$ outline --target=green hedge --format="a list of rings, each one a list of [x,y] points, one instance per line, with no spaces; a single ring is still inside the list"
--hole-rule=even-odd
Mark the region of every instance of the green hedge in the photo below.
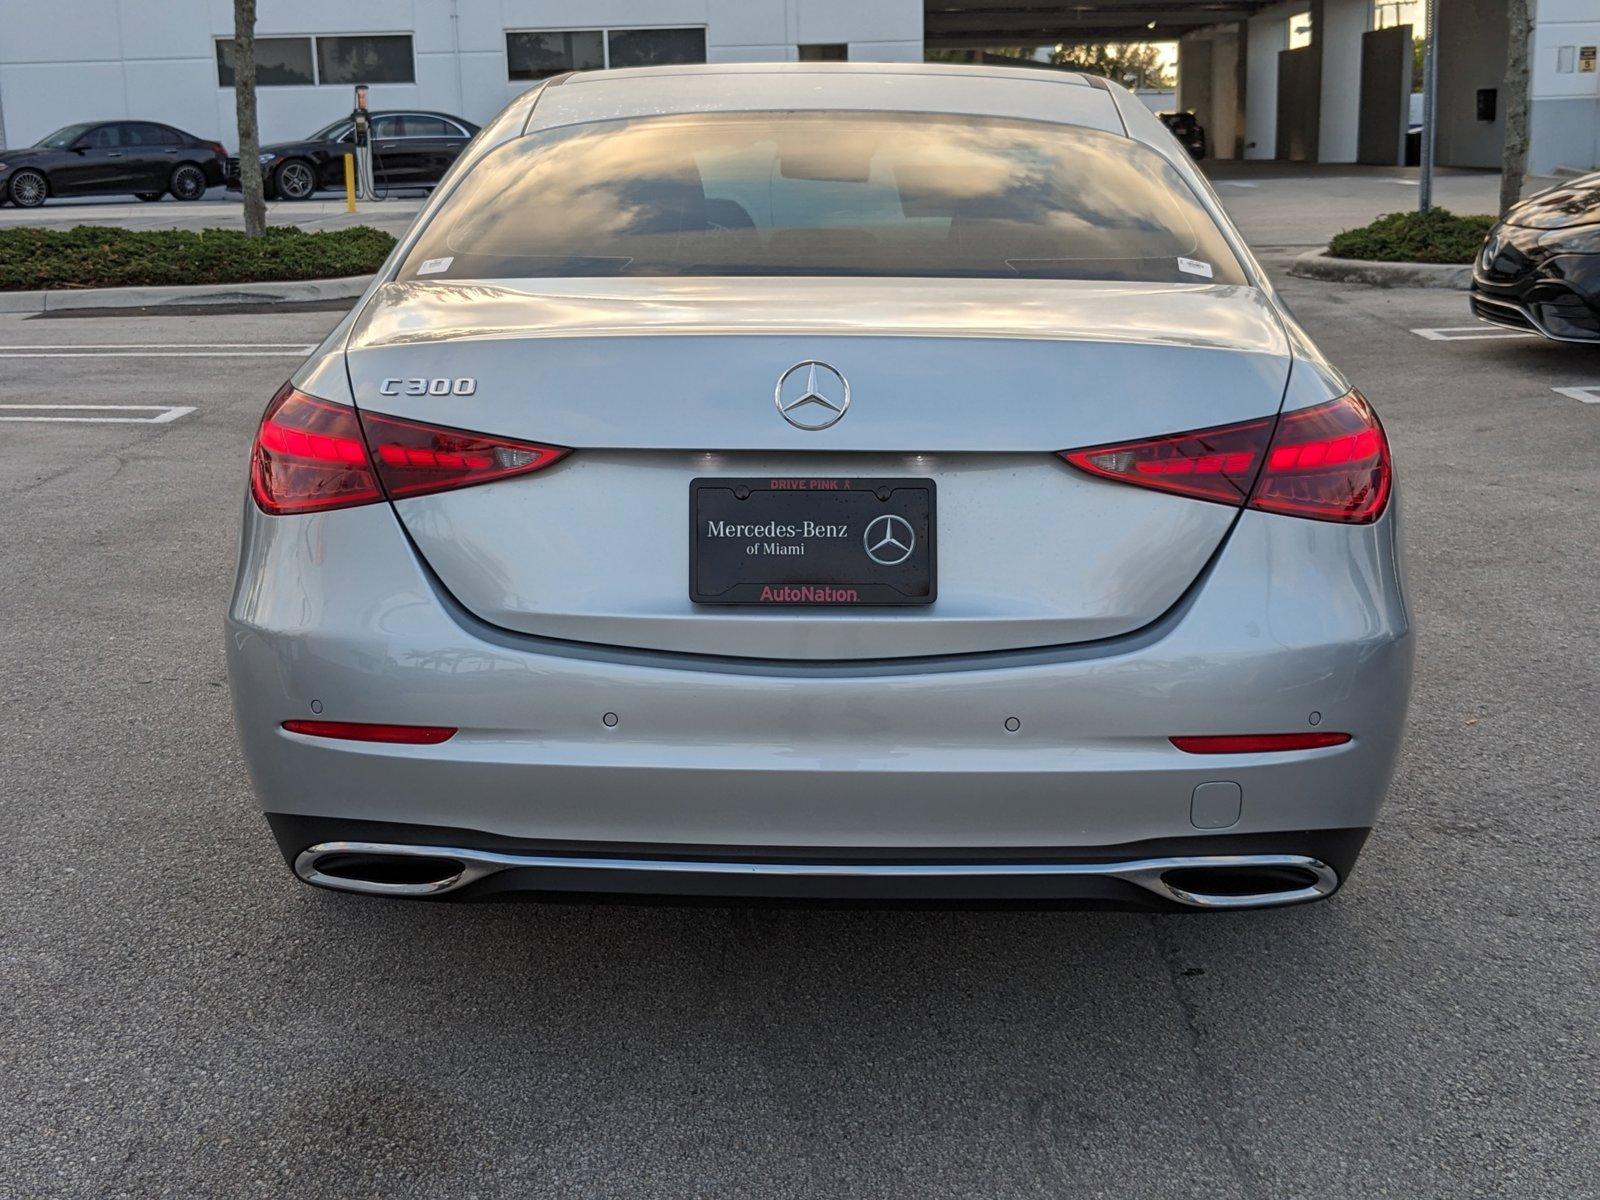
[[[1474,260],[1496,218],[1488,215],[1460,216],[1436,207],[1425,214],[1414,212],[1387,214],[1366,226],[1340,233],[1330,242],[1329,253],[1333,257],[1391,262],[1467,264]]]
[[[65,230],[26,228],[0,229],[0,291],[303,280],[371,274],[381,265],[396,241],[389,233],[365,226],[310,232],[293,227],[271,227],[262,238],[250,239],[238,230],[132,230],[112,227],[80,226]]]

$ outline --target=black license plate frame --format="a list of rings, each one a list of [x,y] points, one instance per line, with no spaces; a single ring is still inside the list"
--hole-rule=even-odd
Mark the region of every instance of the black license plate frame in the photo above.
[[[936,485],[933,479],[905,477],[784,476],[780,477],[698,477],[690,482],[690,599],[694,604],[757,607],[913,607],[933,604],[937,597]]]

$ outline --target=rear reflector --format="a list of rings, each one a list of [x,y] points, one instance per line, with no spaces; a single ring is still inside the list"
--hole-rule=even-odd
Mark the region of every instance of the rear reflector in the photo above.
[[[1351,734],[1332,732],[1307,732],[1284,734],[1172,736],[1169,740],[1180,750],[1194,754],[1238,754],[1306,750],[1342,745],[1352,740]]]
[[[1333,401],[1271,418],[1123,443],[1060,452],[1060,456],[1077,468],[1104,478],[1194,498],[1299,517],[1345,523],[1369,523],[1382,515],[1393,483],[1388,443],[1371,406],[1355,390]]]
[[[570,453],[565,449],[424,424],[378,414],[358,415],[354,408],[311,397],[286,384],[267,406],[252,450],[251,491],[260,509],[274,515],[322,511],[470,486],[540,470]]]
[[[310,736],[358,741],[398,744],[439,744],[451,738],[458,730],[453,727],[447,727],[309,720],[288,720],[281,725],[286,731]]]

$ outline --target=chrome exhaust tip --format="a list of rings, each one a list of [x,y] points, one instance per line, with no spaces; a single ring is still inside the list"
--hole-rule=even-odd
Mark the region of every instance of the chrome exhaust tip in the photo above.
[[[313,845],[296,856],[293,869],[302,881],[326,888],[375,895],[421,897],[448,893],[504,868],[472,860],[472,852],[439,847],[333,841]]]
[[[1140,871],[1138,879],[1123,875],[1149,890],[1187,906],[1209,909],[1239,909],[1281,906],[1320,899],[1332,894],[1339,887],[1339,876],[1330,866],[1311,856],[1252,854],[1231,856],[1202,856],[1168,859],[1163,867]]]
[[[594,872],[594,891],[606,892],[606,875],[786,877],[796,879],[958,880],[1039,877],[1117,879],[1186,907],[1215,910],[1274,907],[1324,898],[1338,888],[1339,877],[1331,867],[1312,857],[1293,854],[1254,854],[1171,857],[1100,863],[828,863],[699,861],[532,855],[436,846],[333,841],[311,846],[298,854],[293,865],[298,878],[317,886],[372,895],[418,897],[445,895],[502,871],[517,869]]]

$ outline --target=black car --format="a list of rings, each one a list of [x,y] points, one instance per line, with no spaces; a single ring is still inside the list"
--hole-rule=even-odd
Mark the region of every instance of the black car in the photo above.
[[[437,183],[478,129],[477,125],[452,115],[423,111],[379,111],[369,113],[374,182],[379,189],[426,187]],[[319,189],[344,187],[343,156],[355,150],[352,118],[346,116],[300,140],[263,146],[260,155],[267,197],[294,200],[308,199]],[[239,188],[238,161],[228,160],[228,187]]]
[[[1600,343],[1600,171],[1545,191],[1518,204],[1490,231],[1474,265],[1470,302],[1473,314],[1493,324],[1536,332],[1554,341]]]
[[[145,201],[157,201],[166,193],[185,201],[201,199],[208,187],[222,185],[227,154],[221,143],[204,140],[165,124],[150,121],[124,120],[69,124],[30,147],[0,150],[0,198],[24,208],[38,207],[48,198],[98,194],[132,194]]]
[[[1206,152],[1206,135],[1203,127],[1191,111],[1159,113],[1158,117],[1184,146],[1195,160],[1204,159]]]

